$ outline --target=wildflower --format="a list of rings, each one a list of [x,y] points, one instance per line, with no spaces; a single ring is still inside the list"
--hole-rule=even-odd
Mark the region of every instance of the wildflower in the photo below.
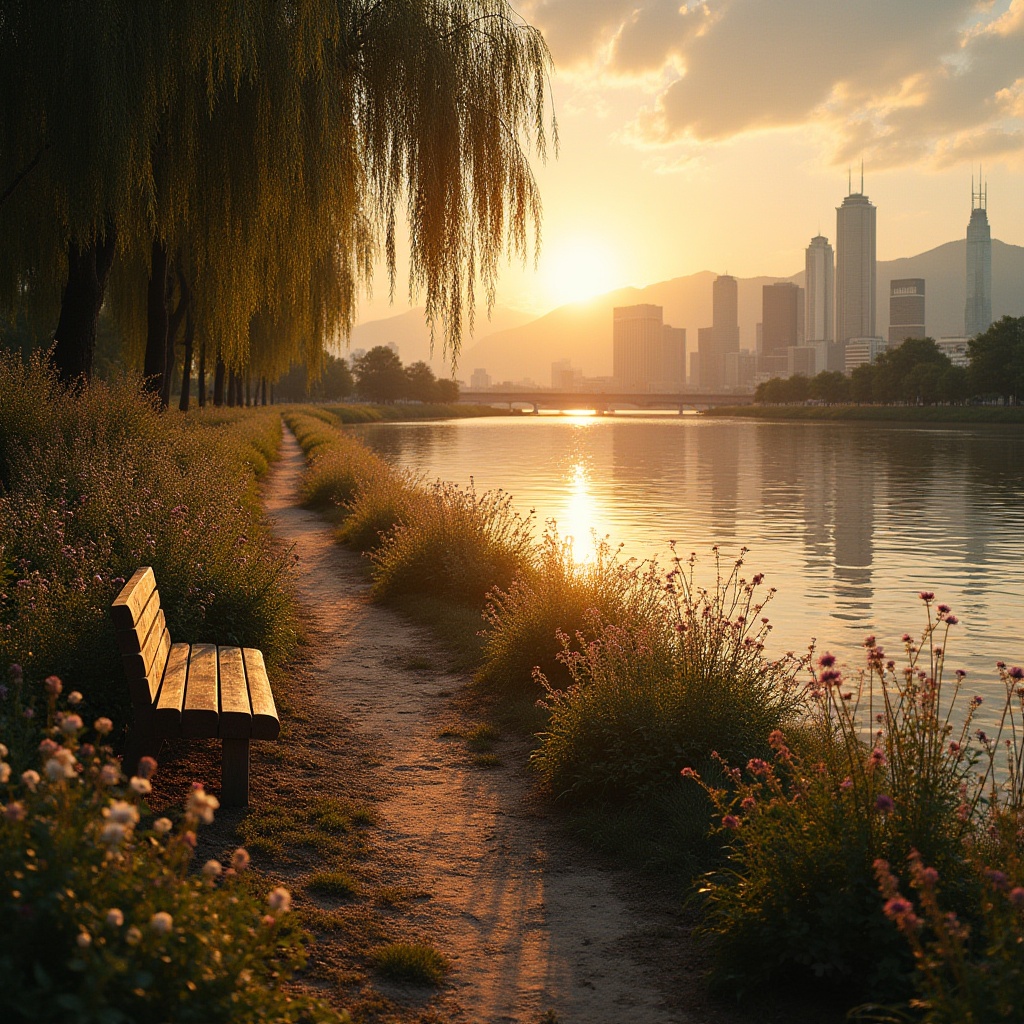
[[[939,872],[933,867],[924,867],[918,872],[917,877],[921,883],[929,887],[933,887],[939,882]]]
[[[101,831],[100,836],[100,842],[104,845],[110,847],[115,847],[120,845],[126,838],[128,834],[128,828],[125,824],[118,822],[108,822]]]
[[[834,655],[829,652],[825,652],[819,657],[818,662],[819,666],[823,668],[830,668],[834,665],[836,660]]]
[[[949,606],[945,604],[939,604],[937,608],[938,613],[943,616],[948,614],[951,610]]]
[[[220,805],[216,797],[207,794],[201,784],[195,784],[186,802],[186,810],[188,815],[197,818],[205,824],[211,824],[214,817],[214,812]]]
[[[849,777],[845,777],[840,783],[840,789],[845,791],[851,789],[853,786],[853,780]]]
[[[240,988],[248,986],[251,982],[252,978],[252,973],[248,970],[242,970],[237,977],[237,983]]]
[[[927,591],[922,591],[919,595],[920,599],[927,603],[933,601],[935,596],[933,592]]]
[[[971,698],[970,703],[971,708],[976,708],[983,703],[983,699],[980,695],[976,695]]]
[[[35,792],[40,780],[40,775],[36,771],[29,769],[22,773],[21,780],[25,787],[32,792]]]
[[[1017,886],[1010,890],[1007,896],[1009,902],[1017,909],[1024,909],[1024,887]]]
[[[105,915],[105,921],[107,925],[115,928],[119,928],[123,925],[124,919],[122,911],[117,908],[110,908]]]
[[[111,732],[113,728],[113,723],[108,717],[99,717],[94,723],[94,730],[100,735],[105,735]]]
[[[159,935],[163,936],[167,935],[172,931],[173,925],[173,918],[169,913],[162,911],[153,914],[150,920],[150,927]]]
[[[908,644],[912,643],[912,638],[910,634],[904,633],[901,639],[904,644]]]
[[[875,802],[875,809],[883,813],[891,813],[894,809],[894,803],[891,797],[885,794],[879,794]]]
[[[73,735],[83,728],[83,723],[81,717],[76,714],[68,714],[63,717],[60,723],[61,731],[66,735]]]
[[[170,831],[173,828],[171,820],[165,817],[161,817],[153,822],[152,829],[159,835],[164,835]]]
[[[8,673],[12,681],[16,684],[21,682],[23,677],[23,671],[21,665],[16,663],[9,664]]]
[[[959,621],[957,616],[953,614],[948,614],[946,617],[947,624],[952,625],[956,625]]]
[[[681,777],[686,778],[697,778],[698,774],[693,768],[689,767],[684,767],[680,773]]]
[[[144,779],[149,779],[153,774],[157,767],[157,761],[152,757],[147,755],[141,758],[138,765],[138,776]]]
[[[90,947],[92,943],[91,935],[86,931],[81,931],[76,938],[76,943],[80,949],[86,949]]]
[[[5,762],[0,762],[0,784],[5,784],[9,781],[11,773],[11,768],[9,764]]]
[[[766,776],[770,770],[770,766],[763,759],[757,758],[753,758],[748,761],[747,768],[748,772],[756,776],[761,777]]]
[[[125,939],[128,944],[134,946],[138,944],[142,939],[142,931],[135,925],[129,927],[125,935]]]
[[[88,759],[93,757],[95,753],[95,747],[91,744],[82,744],[79,750],[79,754],[80,758]]]
[[[914,912],[912,903],[901,896],[895,896],[886,901],[883,907],[883,912],[900,927],[915,929],[920,925],[920,920]]]
[[[59,696],[63,688],[61,680],[56,675],[51,675],[44,680],[44,687],[48,695],[52,697]]]
[[[35,710],[31,707],[26,707],[23,712],[23,718],[30,720],[35,717]]]
[[[48,779],[53,782],[74,777],[76,760],[71,751],[63,748],[57,751],[44,765],[44,771]]]
[[[995,889],[1003,890],[1007,888],[1008,883],[1008,879],[1005,873],[996,869],[989,869],[985,871],[985,876]]]
[[[264,926],[269,927],[274,925],[276,919],[272,916],[268,914],[262,917],[261,922]]]
[[[108,820],[132,827],[139,822],[139,810],[130,802],[118,800],[113,800],[108,808],[104,809],[103,814]]]
[[[13,823],[24,820],[25,816],[25,811],[24,804],[19,801],[12,801],[5,806],[4,811],[4,816],[6,820]]]
[[[47,738],[40,742],[39,749],[40,754],[44,757],[52,756],[61,746],[51,739]]]
[[[291,910],[291,897],[290,893],[286,888],[278,886],[273,889],[268,896],[268,904],[271,910],[277,913],[285,913]]]
[[[739,818],[730,814],[728,814],[722,817],[722,824],[725,828],[732,829],[736,829],[740,827],[740,822]]]
[[[240,872],[248,868],[250,861],[250,857],[246,849],[240,847],[235,850],[231,858],[231,865],[234,870]]]
[[[0,758],[5,758],[8,756],[9,752],[8,748],[4,744],[0,743]]]
[[[120,781],[121,777],[120,769],[116,764],[108,763],[102,767],[99,776],[101,783],[108,785],[115,785]]]
[[[188,830],[182,833],[181,838],[182,842],[194,850],[197,842],[195,831]]]
[[[874,768],[886,764],[886,758],[885,754],[881,749],[876,747],[871,752],[868,758],[868,768]]]
[[[864,646],[868,648],[873,648],[876,644],[876,638],[873,634],[867,636],[864,641]]]
[[[146,778],[142,778],[137,776],[133,776],[129,784],[131,789],[136,793],[143,796],[151,793],[152,789],[151,783]]]
[[[968,819],[970,813],[970,809],[969,805],[965,803],[960,803],[956,809],[956,815],[959,820],[964,821]]]
[[[223,870],[221,863],[215,859],[209,859],[204,865],[202,869],[203,874],[208,878],[213,879],[219,876]]]
[[[756,801],[754,797],[750,796],[746,796],[741,802],[741,806],[744,810],[748,810],[753,809],[756,805]]]
[[[67,701],[72,706],[76,706],[83,701],[83,695],[78,691],[72,691],[68,696]]]
[[[1019,681],[1024,679],[1024,669],[1019,666],[1014,666],[1009,669],[1008,674],[1012,679]]]

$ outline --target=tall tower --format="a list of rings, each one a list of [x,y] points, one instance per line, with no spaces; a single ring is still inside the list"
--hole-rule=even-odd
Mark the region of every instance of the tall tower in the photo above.
[[[890,285],[890,309],[888,343],[890,349],[897,347],[909,338],[926,338],[925,313],[925,279],[893,279]]]
[[[831,342],[834,338],[834,250],[825,236],[817,235],[812,239],[805,252],[806,317],[805,322],[806,341],[810,343],[819,342]]]
[[[844,345],[851,338],[876,337],[876,209],[863,192],[863,167],[861,173],[861,191],[857,193],[850,192],[837,210],[836,341]]]
[[[966,284],[965,335],[970,338],[984,332],[992,325],[991,231],[987,216],[987,187],[980,180],[976,192],[972,177],[972,210],[967,232],[966,259]]]

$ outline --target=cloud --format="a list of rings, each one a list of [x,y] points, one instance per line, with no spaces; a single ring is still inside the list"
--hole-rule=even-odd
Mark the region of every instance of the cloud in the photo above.
[[[831,139],[832,157],[837,163],[862,154],[875,166],[924,162],[943,163],[960,155],[1005,152],[1021,147],[1024,122],[1024,0],[766,0],[526,0],[523,12],[546,32],[559,66],[600,71],[606,82],[646,80],[649,100],[636,117],[632,134],[644,144],[707,144],[766,129],[819,128]]]

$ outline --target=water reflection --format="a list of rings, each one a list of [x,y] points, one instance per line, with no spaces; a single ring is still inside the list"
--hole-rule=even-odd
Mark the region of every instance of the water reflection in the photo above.
[[[556,518],[561,533],[575,535],[577,553],[592,551],[591,531],[626,545],[626,555],[666,558],[668,539],[678,539],[681,552],[704,551],[717,542],[731,555],[742,545],[751,549],[747,564],[779,589],[770,611],[779,647],[801,649],[811,637],[854,658],[865,633],[876,633],[895,651],[903,631],[917,632],[921,622],[918,591],[931,590],[956,610],[962,624],[952,655],[973,674],[991,680],[994,661],[1024,662],[1019,628],[1024,612],[1024,433],[996,426],[926,429],[899,425],[718,421],[694,417],[533,417],[436,424],[372,425],[359,432],[389,459],[426,475],[508,490],[522,509],[537,508],[538,520]]]

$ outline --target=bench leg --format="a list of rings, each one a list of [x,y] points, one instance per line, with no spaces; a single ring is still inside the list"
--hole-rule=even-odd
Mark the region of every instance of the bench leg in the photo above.
[[[144,756],[158,757],[162,740],[157,737],[152,716],[137,710],[134,721],[129,729],[122,761],[122,771],[129,777],[137,774],[139,761]]]
[[[232,739],[226,738],[221,741],[223,745],[222,758],[222,787],[221,802],[226,807],[243,807],[249,804],[249,751],[250,741],[246,739]]]

